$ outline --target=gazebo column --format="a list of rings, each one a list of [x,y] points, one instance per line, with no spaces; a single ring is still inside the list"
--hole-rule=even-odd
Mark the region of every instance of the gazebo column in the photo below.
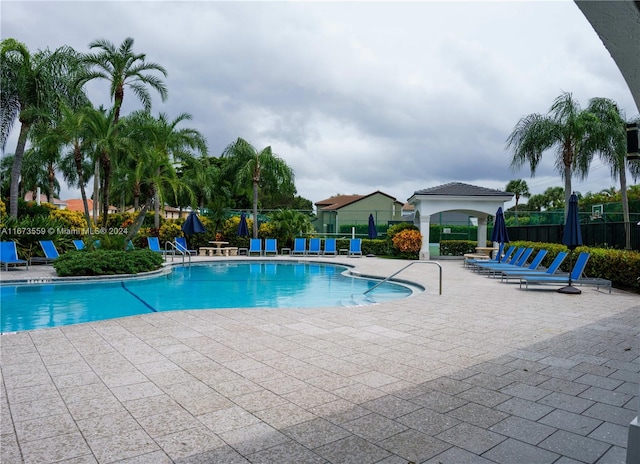
[[[477,233],[478,243],[478,247],[487,247],[486,241],[487,233],[487,216],[483,217],[478,217],[478,229]]]
[[[429,242],[430,222],[430,215],[426,214],[420,215],[419,226],[420,232],[422,236],[422,246],[419,255],[419,260],[429,260],[430,258]]]

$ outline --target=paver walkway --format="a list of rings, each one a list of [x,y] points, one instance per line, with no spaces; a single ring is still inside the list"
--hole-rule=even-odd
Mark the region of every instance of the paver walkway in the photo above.
[[[168,312],[1,336],[1,463],[299,463],[506,463],[624,463],[628,425],[636,415],[640,374],[640,296],[615,290],[611,295],[586,286],[581,295],[562,295],[551,290],[527,291],[464,270],[460,261],[443,261],[443,295],[438,295],[436,266],[415,265],[398,276],[425,285],[428,291],[404,300],[369,306],[342,308],[258,310],[254,309]],[[371,258],[320,258],[353,264],[360,273],[387,276],[407,263]],[[32,271],[47,278],[44,265]],[[25,271],[3,273],[4,280]]]

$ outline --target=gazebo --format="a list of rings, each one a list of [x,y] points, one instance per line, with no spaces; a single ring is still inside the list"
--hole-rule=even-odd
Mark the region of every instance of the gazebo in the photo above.
[[[487,219],[489,215],[494,215],[499,207],[504,207],[504,203],[509,201],[513,198],[513,194],[508,192],[456,182],[453,182],[430,188],[416,191],[407,201],[415,207],[414,224],[418,226],[422,235],[422,247],[419,256],[421,260],[430,260],[429,243],[430,216],[436,213],[448,211],[460,212],[478,218],[478,246],[482,247],[486,246],[487,226]]]

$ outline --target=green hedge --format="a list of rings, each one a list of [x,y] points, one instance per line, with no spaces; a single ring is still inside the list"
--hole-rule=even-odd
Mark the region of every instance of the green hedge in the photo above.
[[[98,249],[94,251],[70,251],[62,255],[54,261],[53,266],[59,276],[93,276],[106,275],[129,274],[152,271],[158,269],[162,266],[162,254],[143,249],[130,251],[102,250]]]

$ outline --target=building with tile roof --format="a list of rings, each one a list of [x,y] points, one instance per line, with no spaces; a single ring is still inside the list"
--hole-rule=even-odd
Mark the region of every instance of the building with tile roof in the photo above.
[[[395,198],[381,191],[376,191],[366,195],[338,195],[315,203],[317,215],[317,219],[314,224],[317,230],[322,233],[341,233],[341,228],[360,225],[368,224],[369,215],[373,214],[375,223],[380,226],[386,226],[390,223],[402,221],[402,203]]]
[[[59,209],[65,209],[67,206],[65,201],[59,199],[54,197],[49,202],[47,195],[41,193],[38,199],[38,193],[31,191],[27,191],[24,196],[24,201],[35,201],[39,203],[39,204],[44,203],[51,203]]]
[[[420,229],[423,239],[422,248],[420,252],[420,259],[425,260],[430,259],[429,244],[429,231],[432,215],[442,212],[454,212],[466,214],[477,218],[478,226],[478,246],[482,247],[486,246],[487,226],[487,217],[495,214],[500,206],[504,208],[504,204],[512,199],[513,194],[508,192],[457,182],[452,182],[445,184],[416,191],[407,201],[414,206],[414,222]]]

